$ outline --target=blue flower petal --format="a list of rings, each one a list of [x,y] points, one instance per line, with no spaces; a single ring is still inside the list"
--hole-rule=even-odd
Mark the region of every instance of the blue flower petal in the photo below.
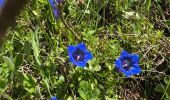
[[[88,52],[89,53],[85,54],[85,58],[89,60],[91,60],[93,57],[92,53]]]
[[[70,62],[72,62],[73,64],[74,60],[73,56],[70,56],[69,58]]]
[[[53,0],[49,0],[50,4],[51,4],[52,8],[55,7],[55,1]]]
[[[5,2],[5,0],[0,0],[0,8],[4,6]]]
[[[128,54],[129,53],[125,50],[124,49],[121,53],[121,56],[127,56]]]
[[[125,73],[125,76],[129,77],[130,76],[129,72],[122,67],[122,63],[120,58],[118,58],[115,63],[115,64],[119,71],[123,73],[124,75]]]
[[[54,15],[56,19],[60,18],[60,10],[57,5],[58,3],[62,3],[62,0],[49,0],[50,3],[52,7]]]
[[[115,64],[117,68],[121,68],[122,66],[121,60],[122,59],[118,58],[115,63]]]
[[[75,50],[76,52],[76,47],[71,45],[69,46],[68,47],[68,52],[69,58],[72,63],[74,62],[73,53]]]
[[[118,68],[120,72],[121,72],[127,77],[129,77],[131,74],[126,70],[122,67],[121,67],[119,68]]]
[[[124,73],[126,77],[130,77],[131,75],[128,71],[124,71]]]
[[[124,50],[123,50],[120,56],[116,61],[115,64],[119,71],[120,71],[124,74],[126,75],[124,76],[130,77],[132,75],[137,74],[141,72],[141,69],[138,64],[139,60],[139,56],[136,54],[128,54],[128,52]],[[127,65],[131,68],[129,69],[125,69],[123,65],[122,66],[122,61],[125,60],[126,60],[126,59],[130,61],[129,65]]]
[[[141,71],[141,69],[138,64],[137,64],[133,65],[133,66],[129,71],[129,72],[131,75],[135,74],[139,74]]]
[[[93,57],[92,53],[89,52],[86,54],[85,55],[84,59],[85,57],[84,62],[87,63],[89,59],[90,61]]]
[[[86,66],[86,62],[82,61],[77,61],[79,62],[74,61],[73,63],[77,66],[81,67],[85,67]]]
[[[76,52],[76,47],[71,45],[69,46],[68,46],[67,50],[68,48],[68,52],[69,56],[72,56],[72,54],[75,50]]]
[[[134,64],[139,62],[139,56],[136,54],[131,54],[133,55],[132,59],[132,63],[134,63]]]
[[[56,3],[62,3],[63,0],[56,0]]]
[[[90,61],[93,57],[92,53],[88,51],[84,43],[81,43],[76,46],[71,46],[73,45],[69,46],[68,47],[68,54],[70,61],[71,62],[77,66],[81,67],[85,67],[89,59]],[[73,55],[74,51],[75,53],[76,51],[77,50],[80,49],[83,55],[83,52],[85,54],[84,57],[81,58],[81,60],[76,60],[74,56]]]
[[[59,18],[60,16],[60,10],[56,8],[57,9],[53,9],[53,11],[55,18]]]
[[[62,3],[64,1],[62,0],[49,0],[50,3],[52,7],[55,7],[57,3]]]
[[[85,44],[83,43],[81,43],[77,45],[77,48],[81,49],[83,52],[87,53],[88,51]]]
[[[57,100],[59,99],[55,97],[51,97],[50,100]]]

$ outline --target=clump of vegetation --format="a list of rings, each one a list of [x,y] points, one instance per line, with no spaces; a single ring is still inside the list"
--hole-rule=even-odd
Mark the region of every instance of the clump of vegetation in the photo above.
[[[170,38],[170,19],[170,0],[147,0],[143,1],[139,0],[63,0],[56,5],[59,17],[53,14],[55,11],[48,0],[31,0],[17,19],[15,27],[11,27],[8,31],[8,36],[1,49],[0,55],[0,98],[3,99],[32,99],[42,99],[57,98],[60,100],[112,100],[123,99],[128,100],[147,99],[151,100],[160,99],[170,99]],[[122,50],[126,50],[130,55],[137,54],[139,58],[138,67],[142,70],[127,77],[126,73],[118,73],[122,70],[117,70],[115,61],[117,61],[121,55]],[[87,49],[80,50],[81,52],[70,51],[73,54],[71,59],[68,53],[68,47],[71,45],[77,45],[83,42]],[[88,58],[83,68],[76,66],[81,64],[74,61],[84,60],[86,51],[92,54],[92,58]],[[75,60],[70,61],[73,57]],[[129,58],[124,60],[129,61]],[[126,58],[126,55],[122,56]],[[124,64],[121,67],[123,68]]]

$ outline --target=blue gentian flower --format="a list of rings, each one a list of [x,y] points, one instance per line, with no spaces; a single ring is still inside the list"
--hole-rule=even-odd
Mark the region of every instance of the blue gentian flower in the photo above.
[[[139,56],[136,54],[129,54],[127,51],[123,50],[120,56],[116,61],[115,64],[117,69],[124,74],[126,75],[124,76],[130,77],[132,75],[137,74],[141,72],[141,69],[138,64],[139,60]]]
[[[2,8],[4,6],[5,2],[5,0],[0,0],[0,8]]]
[[[54,96],[55,97],[51,97],[50,100],[58,100],[58,98]]]
[[[50,3],[53,10],[54,15],[56,19],[60,18],[60,10],[58,6],[59,3],[62,3],[62,0],[49,0]]]
[[[74,46],[72,45],[68,46],[68,53],[70,61],[71,62],[77,66],[84,67],[85,67],[87,62],[89,61],[87,60],[91,60],[93,57],[92,53],[88,51],[84,43],[81,43],[76,46]]]

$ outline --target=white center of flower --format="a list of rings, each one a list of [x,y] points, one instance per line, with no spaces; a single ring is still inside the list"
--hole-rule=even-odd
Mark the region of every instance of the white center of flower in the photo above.
[[[77,55],[76,60],[76,61],[80,60],[81,56],[79,55]]]
[[[77,61],[83,61],[84,59],[85,54],[82,50],[78,49],[73,53],[74,60]]]
[[[131,64],[130,66],[131,61],[129,59],[126,59],[122,60],[122,67],[127,70],[130,70],[131,68]]]

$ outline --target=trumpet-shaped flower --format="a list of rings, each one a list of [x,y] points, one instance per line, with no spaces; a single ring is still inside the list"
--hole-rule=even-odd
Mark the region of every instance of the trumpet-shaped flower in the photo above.
[[[71,62],[76,65],[76,66],[85,67],[87,62],[88,62],[89,59],[90,61],[93,57],[92,53],[88,51],[84,43],[81,43],[76,46],[74,46],[72,45],[68,46],[68,54],[70,62]]]
[[[137,74],[141,72],[141,69],[138,64],[139,60],[139,56],[136,54],[129,54],[127,51],[123,50],[120,56],[116,61],[115,64],[117,69],[124,74],[126,75],[124,76],[130,77],[132,75]]]
[[[0,0],[0,8],[2,8],[4,6],[5,2],[5,0]]]
[[[55,97],[51,97],[50,100],[58,100],[58,98],[54,96]]]
[[[58,7],[59,3],[62,3],[62,0],[49,0],[50,3],[53,10],[54,15],[56,19],[60,18],[60,8]]]

